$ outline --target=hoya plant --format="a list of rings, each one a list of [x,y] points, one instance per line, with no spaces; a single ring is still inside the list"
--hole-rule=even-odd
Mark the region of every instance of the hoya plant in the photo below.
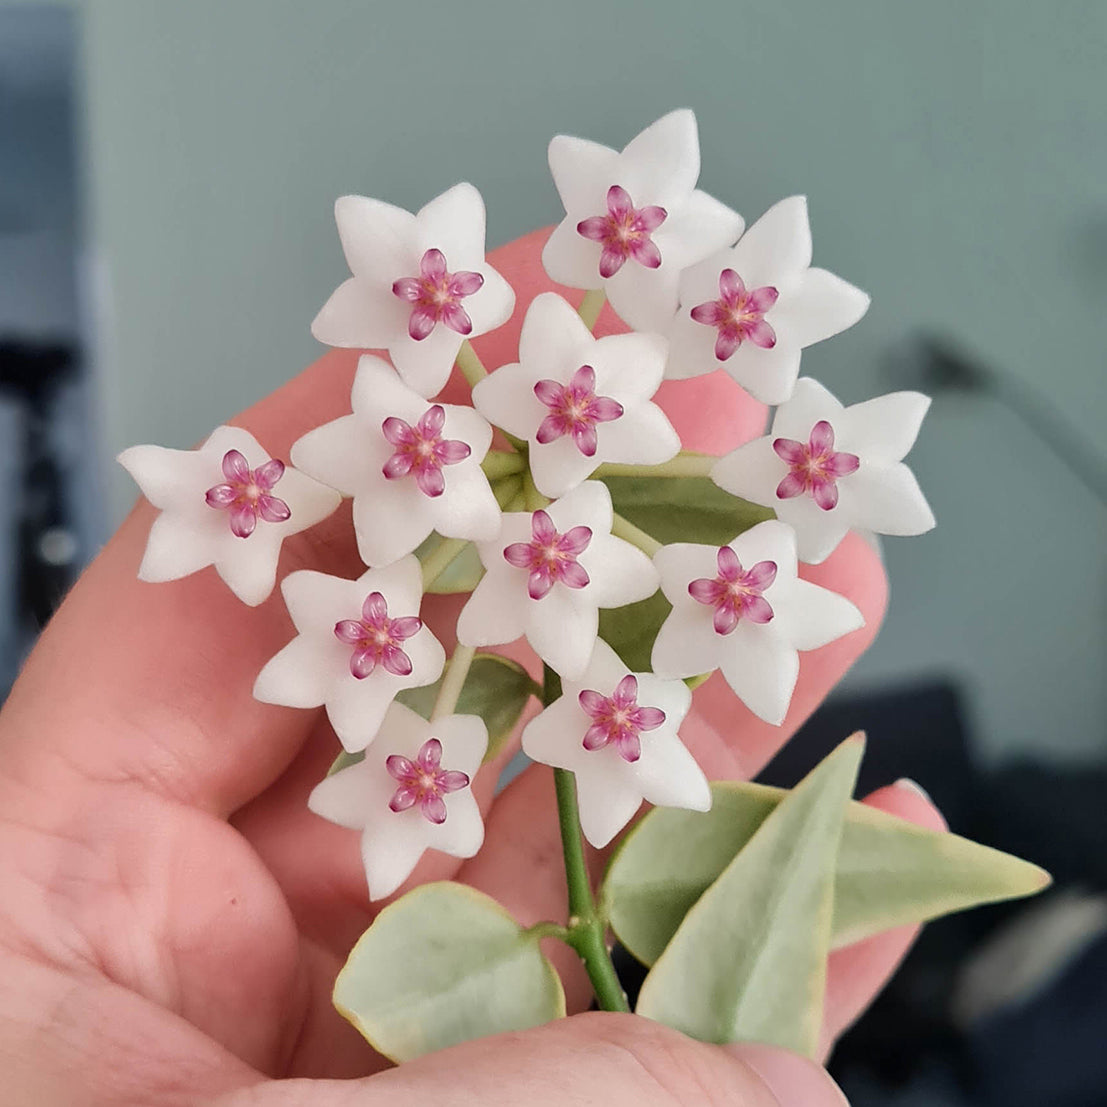
[[[337,976],[333,1002],[378,1051],[398,1062],[478,1036],[539,1025],[566,1013],[562,985],[543,944],[559,940],[578,954],[602,1010],[629,1010],[610,953],[616,939],[648,968],[636,1011],[710,1043],[749,1039],[816,1054],[830,953],[890,928],[1041,890],[1049,878],[1036,866],[851,800],[864,742],[853,735],[789,792],[750,783],[710,782],[681,735],[699,687],[717,672],[733,697],[733,714],[783,724],[806,655],[862,628],[857,605],[809,578],[849,534],[920,535],[935,521],[906,463],[930,400],[906,391],[847,406],[800,369],[805,350],[860,321],[870,298],[832,272],[814,267],[805,199],[784,198],[746,230],[742,216],[696,187],[701,163],[693,113],[677,110],[649,126],[620,152],[581,138],[554,137],[548,161],[566,213],[541,251],[552,289],[518,307],[523,316],[516,361],[485,366],[470,341],[505,324],[517,309],[512,283],[485,260],[485,205],[472,184],[458,184],[413,213],[378,200],[349,195],[336,202],[338,233],[351,272],[315,317],[313,335],[332,346],[362,350],[347,414],[306,433],[279,459],[243,429],[221,426],[195,451],[135,446],[119,458],[157,509],[139,577],[168,582],[212,565],[240,601],[257,606],[274,590],[282,539],[322,521],[347,497],[363,573],[352,580],[302,568],[280,582],[295,635],[257,674],[254,697],[291,710],[324,710],[342,751],[307,801],[317,816],[359,832],[369,900],[387,900]],[[450,880],[403,890],[426,850],[470,859],[485,838],[475,776],[520,731],[524,755],[553,769],[569,912],[525,927],[489,896]],[[770,430],[719,456],[687,450],[670,415],[683,380],[721,371],[773,413]],[[461,595],[455,626],[432,631],[421,616],[425,593]],[[598,886],[584,842],[608,857]]]

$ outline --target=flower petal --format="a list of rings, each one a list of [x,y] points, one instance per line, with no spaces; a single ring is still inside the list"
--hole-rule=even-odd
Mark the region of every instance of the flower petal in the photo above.
[[[233,503],[238,498],[238,488],[229,484],[221,484],[208,489],[205,495],[206,502],[211,506],[217,508],[224,508]]]
[[[232,508],[230,514],[230,527],[233,534],[240,538],[247,538],[255,531],[257,520],[257,514],[253,506],[244,504]]]
[[[733,255],[733,267],[742,274],[748,288],[767,286],[780,287],[798,276],[810,266],[812,247],[806,200],[804,196],[792,196],[778,202],[756,221],[739,240]]]
[[[440,765],[442,757],[442,743],[438,738],[430,737],[420,748],[417,758],[418,766],[427,771],[436,770]]]
[[[448,284],[448,290],[451,295],[458,297],[468,296],[477,292],[484,285],[484,278],[481,273],[470,271],[459,271],[453,274]]]
[[[244,484],[249,482],[251,474],[249,465],[243,454],[239,450],[231,449],[224,455],[221,465],[224,476],[231,482]]]
[[[445,479],[441,469],[438,465],[427,465],[420,468],[416,475],[416,482],[421,492],[430,497],[437,497],[442,495],[445,489]]]
[[[420,618],[413,616],[404,616],[390,621],[389,630],[392,636],[396,639],[402,641],[412,637],[422,629],[423,624]]]
[[[258,497],[257,506],[258,512],[264,520],[270,523],[280,523],[288,520],[291,515],[291,510],[285,501],[277,497],[265,493]]]
[[[437,793],[427,792],[422,798],[420,806],[422,814],[431,822],[437,825],[445,824],[447,817],[447,809],[444,801]]]
[[[386,768],[389,773],[394,779],[402,781],[414,775],[416,770],[412,761],[401,755],[390,755],[386,760]]]
[[[383,664],[385,669],[394,675],[403,677],[411,674],[413,670],[413,664],[409,656],[404,650],[397,646],[389,644],[384,646],[383,655]]]
[[[742,567],[739,559],[733,548],[725,545],[718,548],[716,558],[718,571],[721,578],[728,582],[736,582],[742,574]]]
[[[453,302],[442,305],[441,318],[443,323],[452,330],[461,335],[468,336],[473,332],[473,323],[468,313],[460,303]]]
[[[422,341],[433,331],[438,321],[438,314],[434,309],[424,306],[420,306],[411,311],[408,323],[408,332],[411,338],[416,341]]]
[[[269,490],[280,480],[285,471],[285,464],[280,460],[274,458],[260,466],[254,471],[254,481],[259,487]]]
[[[440,774],[437,779],[438,787],[442,792],[451,793],[459,791],[469,786],[470,782],[469,774],[455,770],[450,770]]]
[[[604,714],[608,708],[608,698],[595,690],[585,689],[578,694],[578,701],[582,709],[591,717],[595,718]]]

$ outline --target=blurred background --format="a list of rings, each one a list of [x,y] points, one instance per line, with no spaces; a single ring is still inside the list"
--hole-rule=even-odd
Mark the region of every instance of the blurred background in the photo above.
[[[789,784],[850,726],[870,731],[869,784],[909,775],[925,783],[957,829],[1051,867],[1059,887],[1035,906],[983,911],[933,927],[877,1010],[840,1047],[834,1066],[855,1107],[945,1105],[1096,1107],[1107,1103],[1107,835],[1101,798],[1107,783],[1107,466],[1104,308],[1107,304],[1107,6],[1100,0],[785,1],[772,5],[720,0],[567,0],[527,7],[500,2],[393,4],[332,0],[123,0],[13,4],[0,0],[0,696],[57,599],[131,504],[134,486],[110,458],[129,443],[189,446],[227,416],[288,379],[321,352],[307,327],[345,270],[331,216],[335,196],[360,191],[413,209],[461,178],[483,190],[492,247],[560,217],[544,154],[550,135],[567,131],[619,146],[672,106],[693,106],[700,120],[704,187],[753,220],[781,196],[808,194],[817,262],[874,293],[863,324],[809,352],[803,365],[848,403],[904,386],[933,392],[936,400],[911,462],[941,524],[926,537],[885,543],[892,602],[879,642],[765,778]]]

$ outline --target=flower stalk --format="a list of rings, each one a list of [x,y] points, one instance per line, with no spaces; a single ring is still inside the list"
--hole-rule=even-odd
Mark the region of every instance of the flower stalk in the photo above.
[[[600,478],[625,476],[629,477],[674,478],[708,477],[718,461],[717,457],[689,452],[683,452],[669,461],[654,465],[604,463],[599,466],[594,475]]]
[[[604,289],[594,289],[585,292],[577,312],[589,330],[593,330],[597,322],[607,298]]]
[[[610,957],[606,942],[606,925],[597,908],[586,863],[580,825],[575,780],[572,773],[562,769],[554,769],[554,777],[569,899],[569,926],[563,938],[579,955],[589,976],[600,1008],[605,1011],[630,1012],[629,1004]],[[542,701],[547,707],[561,695],[561,679],[549,666],[545,666]]]

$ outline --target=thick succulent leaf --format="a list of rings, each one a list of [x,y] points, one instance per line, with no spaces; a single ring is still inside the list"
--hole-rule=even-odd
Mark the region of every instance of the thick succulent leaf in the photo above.
[[[489,742],[484,761],[494,758],[515,729],[530,696],[540,694],[541,688],[518,663],[496,654],[480,653],[475,656],[458,700],[455,713],[477,715],[484,721],[489,733]],[[429,719],[441,685],[441,679],[424,687],[402,690],[395,698],[425,718]],[[365,753],[348,754],[343,752],[328,770],[328,776],[363,759]]]
[[[921,922],[978,905],[1035,894],[1050,884],[1049,875],[1037,866],[953,834],[931,831],[854,801],[847,812],[838,859],[831,948],[838,948],[895,926]],[[711,812],[699,813],[669,808],[652,810],[633,830],[609,865],[603,889],[614,931],[626,948],[647,965],[655,963],[690,909],[787,794],[785,790],[747,782],[713,783]]]
[[[662,543],[685,542],[724,545],[754,525],[776,516],[773,510],[733,496],[705,477],[648,477],[611,476],[602,478],[610,490],[615,511]]]
[[[834,872],[843,822],[863,749],[863,740],[857,735],[844,743],[788,794],[689,911],[643,984],[636,1011],[701,1040],[721,1043],[741,1040],[758,1041],[813,1055],[821,1026],[833,905]]]
[[[565,1014],[565,1000],[558,975],[539,949],[538,936],[525,932],[497,902],[467,886],[447,881],[420,886],[383,910],[355,946],[336,981],[333,1004],[363,1034],[373,1047],[396,1063],[410,1060],[426,1053],[480,1037],[542,1025]]]

